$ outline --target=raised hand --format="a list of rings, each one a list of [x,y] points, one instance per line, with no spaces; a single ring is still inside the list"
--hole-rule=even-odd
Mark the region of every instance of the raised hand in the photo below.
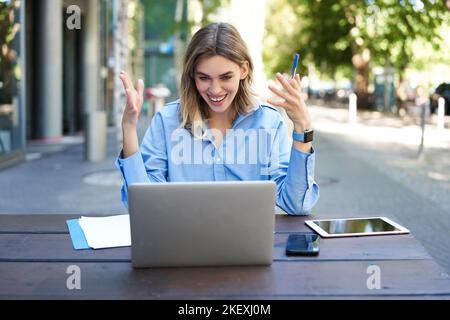
[[[306,105],[303,100],[301,90],[301,82],[299,74],[296,74],[294,78],[287,80],[279,73],[277,73],[276,78],[281,84],[283,88],[283,91],[271,85],[268,87],[273,93],[284,100],[283,102],[274,101],[274,99],[268,99],[268,103],[281,107],[285,109],[288,116],[293,122],[295,130],[299,132],[302,132],[307,129],[311,129],[311,120]]]
[[[127,74],[123,70],[120,75],[127,97],[127,103],[122,118],[123,146],[123,157],[126,158],[131,156],[139,151],[139,146],[137,132],[137,127],[139,116],[141,112],[143,101],[144,84],[143,80],[139,79],[136,90]]]
[[[139,79],[137,85],[137,89],[135,89],[128,75],[123,71],[120,74],[120,78],[123,84],[127,97],[127,101],[125,109],[123,114],[122,121],[122,128],[129,127],[136,128],[137,126],[139,115],[140,115],[143,103],[144,83],[142,79]]]

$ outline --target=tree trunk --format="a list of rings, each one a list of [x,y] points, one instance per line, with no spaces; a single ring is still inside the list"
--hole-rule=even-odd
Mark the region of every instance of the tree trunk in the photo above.
[[[369,81],[370,53],[367,48],[360,53],[355,54],[352,58],[352,62],[356,72],[355,81],[355,92],[358,98],[358,108],[366,108],[370,107],[369,95],[368,90]]]
[[[396,86],[395,92],[397,107],[398,112],[401,116],[402,115],[406,114],[406,109],[407,95],[406,91],[407,83],[405,76],[406,65],[403,65],[398,68],[399,79],[399,83],[397,88]]]

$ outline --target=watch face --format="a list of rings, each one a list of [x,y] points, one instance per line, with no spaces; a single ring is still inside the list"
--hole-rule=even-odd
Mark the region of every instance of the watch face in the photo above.
[[[313,139],[313,131],[311,130],[304,133],[305,140],[304,138],[305,142],[311,142]]]

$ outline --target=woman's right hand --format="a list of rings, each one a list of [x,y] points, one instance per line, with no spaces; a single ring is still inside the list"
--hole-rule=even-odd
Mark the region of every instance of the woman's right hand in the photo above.
[[[144,83],[142,79],[139,79],[137,85],[137,89],[135,89],[128,75],[123,71],[120,72],[120,78],[123,84],[127,97],[127,101],[125,109],[122,118],[122,128],[137,128],[138,120],[142,107],[143,103]]]

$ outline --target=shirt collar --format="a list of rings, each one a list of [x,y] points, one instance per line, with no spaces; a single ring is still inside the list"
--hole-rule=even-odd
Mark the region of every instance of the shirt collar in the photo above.
[[[261,105],[258,101],[258,103],[250,109],[248,113],[243,114],[239,113],[233,124],[233,128],[241,121],[254,113],[259,109],[263,107]]]
[[[232,126],[232,130],[236,125],[244,119],[256,112],[258,110],[262,108],[262,107],[261,103],[257,102],[250,110],[248,113],[243,114],[239,113],[234,122]],[[207,140],[211,141],[211,138],[209,130],[208,121],[209,120],[205,120],[207,128],[207,130],[203,133],[202,140]]]

